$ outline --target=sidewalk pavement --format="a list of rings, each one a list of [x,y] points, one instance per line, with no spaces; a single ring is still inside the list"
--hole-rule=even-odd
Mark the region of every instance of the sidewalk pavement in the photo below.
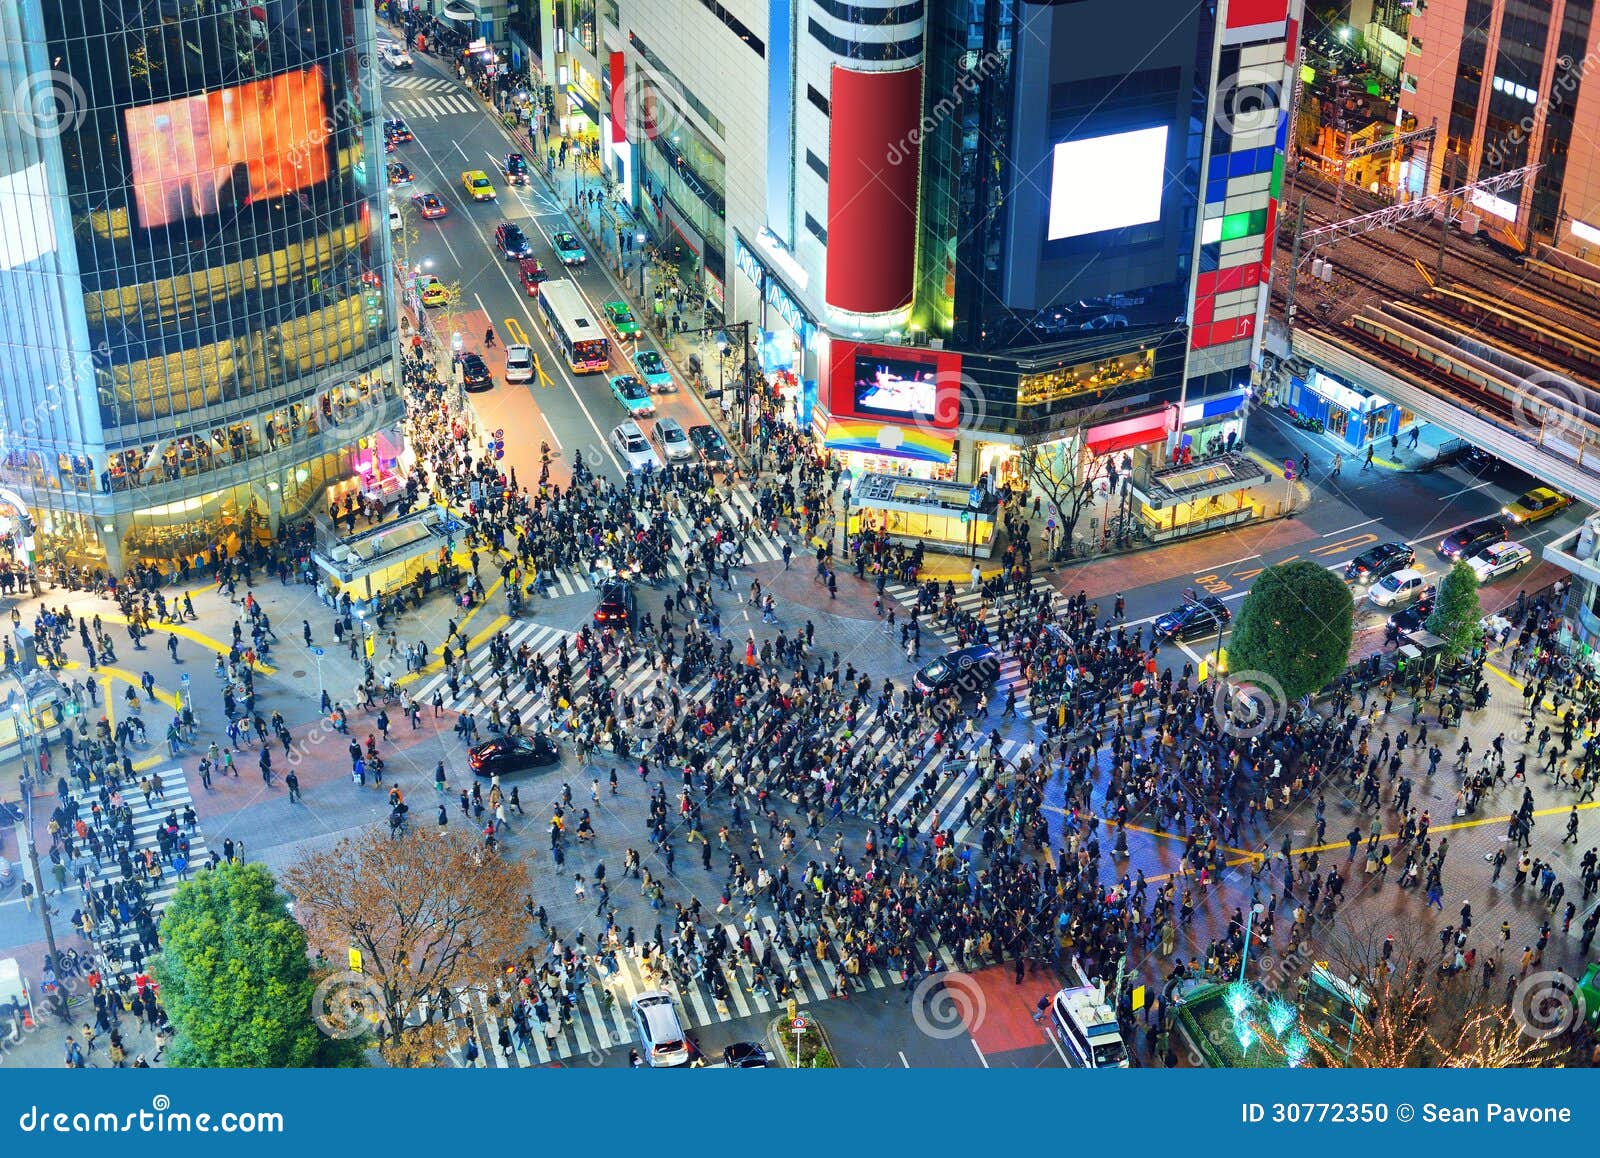
[[[1310,429],[1296,425],[1287,408],[1263,406],[1255,410],[1250,441],[1260,443],[1262,426],[1275,430],[1277,437],[1297,446],[1294,458],[1307,446],[1322,453],[1313,455],[1313,469],[1326,468],[1336,454],[1342,456],[1344,469],[1352,471],[1362,471],[1367,448],[1373,451],[1373,468],[1400,473],[1420,472],[1433,469],[1441,455],[1453,449],[1462,441],[1436,425],[1418,421],[1393,435],[1372,440],[1358,449],[1327,431]],[[1413,434],[1417,445],[1412,445]]]

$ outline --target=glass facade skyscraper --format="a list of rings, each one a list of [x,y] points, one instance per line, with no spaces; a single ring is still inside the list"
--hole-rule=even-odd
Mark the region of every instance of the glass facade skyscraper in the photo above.
[[[23,0],[0,9],[0,497],[0,522],[17,552],[47,562],[122,570],[142,561],[165,567],[220,542],[263,538],[370,459],[372,443],[400,422],[402,403],[393,365],[395,302],[382,198],[383,170],[370,0]]]

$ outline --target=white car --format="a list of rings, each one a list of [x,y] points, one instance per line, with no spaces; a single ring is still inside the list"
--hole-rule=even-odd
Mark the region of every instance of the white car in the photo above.
[[[403,227],[403,218],[400,209],[395,204],[390,204],[388,208],[388,219],[390,231],[400,231]]]
[[[1381,579],[1371,587],[1369,597],[1371,602],[1381,608],[1399,607],[1410,603],[1422,596],[1428,584],[1422,572],[1408,568],[1393,573]]]
[[[1533,557],[1530,549],[1518,542],[1501,542],[1491,544],[1467,561],[1480,583],[1508,574],[1531,562]]]
[[[380,55],[385,64],[394,69],[408,69],[414,67],[414,61],[410,54],[402,47],[392,43],[383,45]]]
[[[530,381],[534,376],[534,364],[533,353],[530,346],[523,344],[513,344],[506,347],[505,380],[509,383]]]
[[[652,433],[652,439],[666,460],[670,462],[686,461],[695,458],[697,453],[680,423],[672,417],[664,417],[656,420]]]
[[[629,473],[661,469],[662,463],[636,422],[629,420],[618,425],[611,431],[610,440],[624,467]]]

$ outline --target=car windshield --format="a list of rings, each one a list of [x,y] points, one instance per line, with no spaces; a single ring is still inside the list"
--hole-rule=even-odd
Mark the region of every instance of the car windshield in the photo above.
[[[1094,1061],[1097,1068],[1114,1067],[1120,1065],[1126,1058],[1126,1053],[1122,1041],[1115,1041],[1096,1044],[1093,1048]]]
[[[680,442],[686,440],[683,432],[677,428],[668,426],[658,428],[663,441],[670,442]]]
[[[555,240],[557,245],[566,248],[575,248],[576,239],[571,233],[561,232],[556,234]]]
[[[646,351],[638,356],[637,362],[641,370],[645,372],[657,372],[661,367],[660,357],[652,351]]]
[[[645,452],[649,449],[642,437],[636,436],[630,436],[625,439],[625,444],[626,448],[629,453],[636,453]]]
[[[643,397],[642,386],[633,378],[619,378],[616,383],[619,390],[625,397],[632,398]]]

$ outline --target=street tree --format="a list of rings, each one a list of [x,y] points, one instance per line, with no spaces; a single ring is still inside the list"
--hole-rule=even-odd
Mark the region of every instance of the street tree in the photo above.
[[[1353,601],[1348,587],[1320,564],[1301,559],[1267,568],[1256,580],[1241,605],[1227,647],[1229,671],[1247,680],[1250,673],[1260,673],[1277,683],[1290,703],[1316,693],[1345,671],[1353,634]]]
[[[1102,411],[1095,411],[1081,417],[1076,431],[1064,437],[1053,436],[1049,443],[1028,445],[1021,448],[1014,461],[1024,492],[1035,491],[1056,510],[1057,529],[1054,541],[1059,544],[1070,543],[1076,526],[1085,508],[1093,503],[1095,496],[1095,477],[1085,470],[1081,433],[1100,419]]]
[[[333,1063],[334,1044],[319,1033],[312,1016],[313,981],[304,933],[291,915],[267,868],[258,864],[226,863],[181,885],[163,916],[160,932],[164,952],[153,962],[153,975],[161,987],[161,998],[177,1032],[167,1056],[168,1064],[185,1067],[302,1067]]]
[[[409,834],[396,839],[378,829],[345,839],[329,850],[313,854],[285,873],[285,883],[314,948],[343,961],[352,948],[360,952],[360,978],[346,978],[350,989],[364,989],[376,1007],[370,1014],[384,1058],[394,1065],[422,1066],[440,1063],[447,1051],[463,1043],[467,1030],[456,1021],[440,1016],[442,1006],[468,988],[493,985],[523,948],[525,928],[521,915],[530,884],[522,862],[496,855],[465,831],[450,829],[434,834]]]
[[[1424,623],[1428,631],[1446,641],[1448,652],[1453,658],[1465,654],[1478,643],[1480,625],[1483,615],[1476,574],[1465,561],[1457,561],[1440,582],[1435,607]]]

